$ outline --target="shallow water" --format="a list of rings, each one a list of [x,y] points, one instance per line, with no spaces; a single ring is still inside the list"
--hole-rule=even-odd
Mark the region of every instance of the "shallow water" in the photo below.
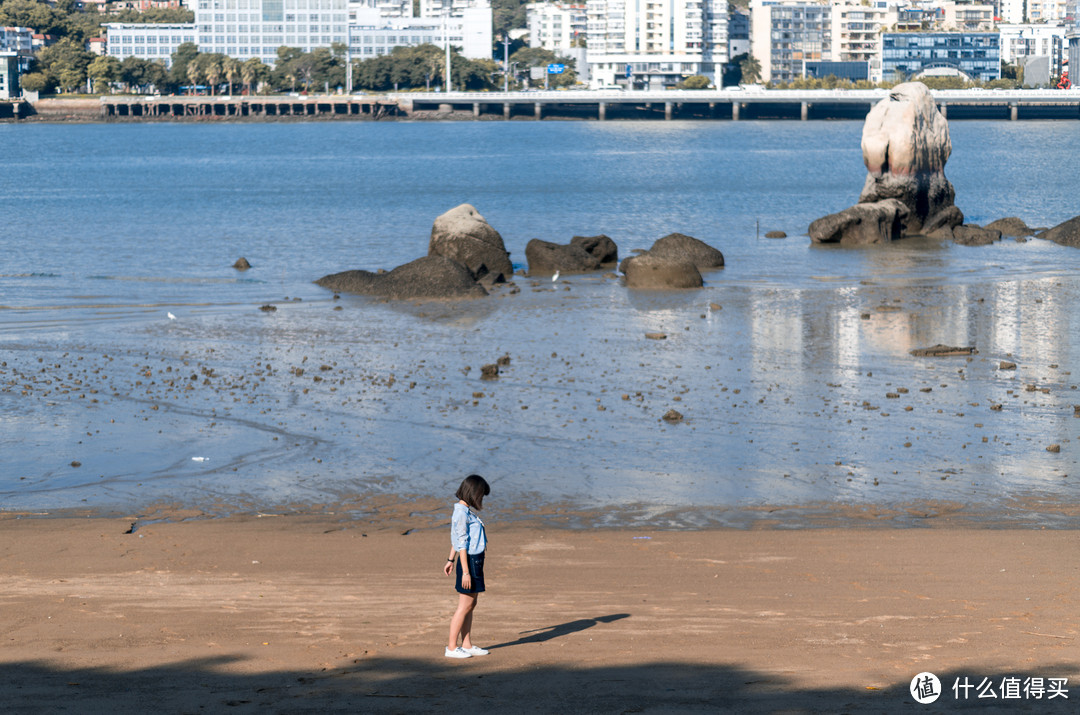
[[[0,503],[8,510],[139,509],[166,502],[216,513],[338,501],[381,492],[441,497],[471,470],[487,475],[505,504],[601,509],[593,521],[680,526],[744,523],[781,505],[794,512],[871,507],[895,524],[918,502],[1009,524],[1076,525],[1078,356],[1076,251],[1037,240],[975,248],[920,241],[857,250],[811,247],[804,233],[811,219],[854,203],[864,175],[858,148],[861,123],[550,123],[0,126],[0,148],[13,157],[0,178],[0,208],[11,220],[0,260]],[[526,240],[605,232],[627,253],[675,230],[720,247],[728,262],[699,292],[631,293],[610,277],[516,280],[522,291],[463,304],[390,305],[347,295],[338,300],[309,281],[344,268],[390,267],[424,254],[432,218],[461,201],[471,201],[503,235],[516,263],[523,263]],[[1017,214],[1035,226],[1069,219],[1080,180],[1068,168],[1063,123],[952,123],[954,154],[946,170],[972,223]],[[939,343],[976,346],[973,357],[913,358],[910,349]],[[507,353],[512,360],[497,381],[481,381],[479,367]],[[242,254],[255,266],[244,274],[228,267]],[[680,425],[660,419],[671,408],[685,415]],[[784,241],[759,237],[772,228],[790,233]]]

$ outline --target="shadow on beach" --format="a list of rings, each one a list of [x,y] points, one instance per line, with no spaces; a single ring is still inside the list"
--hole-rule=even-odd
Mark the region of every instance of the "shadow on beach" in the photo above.
[[[5,684],[5,713],[55,712],[69,709],[83,713],[185,712],[276,713],[337,712],[597,712],[735,712],[739,713],[806,712],[943,712],[965,708],[983,713],[1074,711],[1077,694],[1053,699],[1003,699],[999,687],[1004,678],[1046,677],[1076,671],[1076,664],[1060,664],[1038,673],[938,672],[944,693],[933,706],[916,704],[905,682],[879,688],[797,688],[778,676],[731,667],[701,666],[687,663],[645,662],[632,666],[580,667],[573,664],[501,671],[494,657],[451,663],[442,658],[418,659],[373,658],[361,660],[354,667],[311,673],[292,671],[256,674],[225,673],[243,659],[227,657],[193,660],[168,666],[121,672],[99,669],[55,669],[37,662],[11,663],[0,666],[0,676]],[[998,691],[996,699],[979,698],[973,687],[967,700],[956,700],[951,684],[966,677],[973,685],[988,677]]]
[[[581,619],[557,625],[521,632],[522,638],[512,641],[488,646],[488,650],[492,650],[502,648],[532,643],[540,643],[560,637],[585,630],[601,623],[608,623],[630,617],[630,614],[622,613],[594,618]]]

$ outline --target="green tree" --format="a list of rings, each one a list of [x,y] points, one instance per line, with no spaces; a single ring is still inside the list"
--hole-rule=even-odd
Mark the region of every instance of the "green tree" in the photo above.
[[[702,75],[692,75],[681,81],[678,86],[682,89],[688,89],[692,90],[697,89],[707,89],[711,84],[709,79]]]
[[[742,75],[741,83],[753,84],[758,82],[762,77],[762,70],[760,62],[751,55],[747,54],[746,56],[739,64]]]
[[[47,73],[38,71],[25,74],[20,79],[20,83],[23,89],[27,91],[38,92],[46,92],[55,86]]]
[[[189,83],[188,68],[190,63],[197,61],[199,54],[197,46],[191,42],[180,44],[171,56],[171,63],[169,71],[169,80],[175,88]]]
[[[228,94],[232,95],[234,82],[240,73],[241,65],[239,61],[231,57],[225,57],[222,61],[222,71],[228,84]]]
[[[211,55],[204,55],[206,59],[201,69],[209,86],[211,95],[216,94],[216,90],[222,79],[223,75],[222,59],[220,55],[215,54]]]
[[[247,93],[251,96],[258,83],[263,82],[270,78],[270,68],[263,63],[261,59],[256,56],[245,61],[240,68],[241,79],[247,88]]]
[[[189,93],[194,94],[199,83],[203,75],[202,69],[198,61],[190,61],[186,67],[186,77],[189,83]]]
[[[59,35],[63,34],[65,30],[65,18],[63,13],[56,11],[44,2],[36,0],[4,0],[0,5],[0,26],[19,26],[32,28],[37,32],[46,34]]]
[[[110,84],[121,81],[121,62],[115,57],[106,55],[95,58],[87,67],[87,75],[92,81],[95,92],[102,94],[107,93]]]
[[[577,83],[576,64],[573,59],[557,56],[554,52],[541,48],[525,47],[514,52],[510,57],[511,63],[516,63],[521,68],[545,67],[553,63],[566,65],[566,70],[561,74],[553,74],[548,76],[548,84],[552,87],[570,86]]]
[[[83,44],[70,37],[66,37],[52,45],[39,51],[36,57],[39,68],[49,75],[53,83],[59,85],[64,91],[72,91],[85,83],[87,76],[87,68],[95,56],[84,49]]]

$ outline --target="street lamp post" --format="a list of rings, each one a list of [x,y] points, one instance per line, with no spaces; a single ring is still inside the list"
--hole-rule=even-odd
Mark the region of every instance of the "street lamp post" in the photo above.
[[[504,38],[503,42],[504,46],[504,92],[508,92],[509,76],[509,71],[510,67],[508,57],[509,38],[508,34],[504,34]]]

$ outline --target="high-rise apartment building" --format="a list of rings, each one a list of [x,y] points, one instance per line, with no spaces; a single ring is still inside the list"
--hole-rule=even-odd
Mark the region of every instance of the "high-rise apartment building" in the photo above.
[[[350,24],[369,16],[366,12],[373,10],[377,12],[380,17],[387,18],[413,18],[413,0],[349,0],[348,4],[349,19]]]
[[[419,0],[419,17],[429,18],[440,17],[462,17],[465,11],[469,9],[485,8],[490,9],[490,0]]]
[[[723,65],[728,59],[727,32],[728,0],[587,0],[586,5],[589,72],[593,86],[662,87],[671,86],[692,75],[703,75],[718,84]]]
[[[584,3],[574,4],[566,4],[550,2],[539,2],[526,4],[526,13],[530,47],[539,47],[565,56],[571,48],[584,43],[586,34],[587,24],[586,8]]]
[[[881,81],[881,32],[891,24],[892,13],[886,0],[874,0],[870,2],[862,2],[858,0],[837,0],[832,7],[831,19],[832,61],[866,63],[867,67],[867,77],[872,81]]]
[[[787,82],[806,76],[806,62],[836,61],[833,52],[833,37],[832,6],[824,3],[811,3],[788,0],[751,0],[751,35],[752,55],[761,65],[763,82]]]

